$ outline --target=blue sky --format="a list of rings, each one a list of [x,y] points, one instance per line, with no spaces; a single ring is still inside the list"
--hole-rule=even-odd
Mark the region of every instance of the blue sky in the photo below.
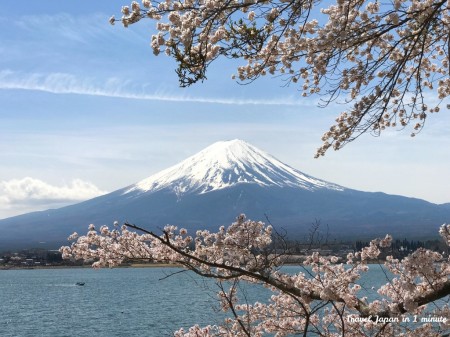
[[[309,174],[347,187],[367,191],[378,191],[421,198],[437,203],[450,202],[448,177],[450,164],[449,114],[444,110],[428,119],[425,129],[415,138],[409,137],[409,132],[388,132],[381,137],[364,136],[340,151],[328,153],[325,158],[314,159],[315,149],[321,145],[320,137],[338,115],[340,107],[317,108],[315,100],[301,98],[295,87],[284,87],[282,81],[276,78],[265,78],[250,85],[241,85],[230,79],[238,62],[222,61],[210,68],[207,81],[186,89],[179,88],[173,61],[163,55],[154,57],[149,44],[155,22],[143,21],[127,29],[109,25],[108,18],[113,14],[119,16],[124,1],[95,1],[82,3],[73,1],[44,1],[22,2],[2,0],[0,10],[0,219],[29,211],[56,207],[82,200],[129,185],[180,161],[216,141],[237,138],[241,138],[266,151],[288,164]]]

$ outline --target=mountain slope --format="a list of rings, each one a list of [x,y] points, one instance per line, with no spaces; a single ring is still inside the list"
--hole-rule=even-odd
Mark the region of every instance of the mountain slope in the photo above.
[[[266,221],[266,215],[274,225],[286,229],[291,238],[303,238],[311,223],[318,219],[329,226],[331,236],[335,238],[369,238],[390,233],[399,238],[416,238],[435,237],[440,224],[450,221],[450,209],[447,204],[438,205],[417,199],[378,193],[363,192],[345,188],[307,175],[281,162],[264,152],[240,140],[216,143],[182,162],[135,184],[105,195],[80,203],[58,209],[32,213],[0,220],[0,251],[10,246],[38,246],[45,241],[47,246],[56,247],[66,242],[65,238],[74,231],[85,234],[88,224],[111,225],[114,221],[135,223],[150,229],[157,230],[167,224],[181,225],[191,230],[202,228],[214,230],[220,225],[229,225],[239,213],[245,213],[249,218]]]

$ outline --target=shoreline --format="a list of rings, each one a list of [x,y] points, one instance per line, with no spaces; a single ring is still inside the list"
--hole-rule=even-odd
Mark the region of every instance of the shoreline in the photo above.
[[[52,265],[30,266],[0,266],[0,271],[5,270],[25,270],[48,269],[74,269],[93,268],[91,264],[86,264],[84,265]],[[159,263],[131,263],[112,267],[113,268],[184,268],[182,264]],[[381,260],[377,261],[373,261],[367,262],[367,265],[384,265],[385,260]],[[289,262],[282,265],[284,266],[301,266],[304,264],[293,262]],[[101,269],[110,268],[108,267],[102,267]]]
[[[49,269],[86,269],[88,268],[93,269],[92,265],[49,265],[45,266],[0,266],[0,271],[5,270],[28,270]],[[178,264],[160,263],[142,264],[138,264],[120,265],[112,268],[183,268],[183,266]],[[102,269],[108,268],[110,267],[102,267]]]

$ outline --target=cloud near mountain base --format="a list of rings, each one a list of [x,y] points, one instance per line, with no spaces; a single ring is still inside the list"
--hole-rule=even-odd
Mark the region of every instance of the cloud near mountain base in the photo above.
[[[26,177],[21,179],[13,179],[6,181],[0,181],[0,218],[14,215],[15,211],[20,212],[34,210],[42,210],[48,208],[56,207],[93,198],[106,193],[93,184],[79,179],[73,179],[70,183],[59,186],[52,185],[41,180],[30,177]]]

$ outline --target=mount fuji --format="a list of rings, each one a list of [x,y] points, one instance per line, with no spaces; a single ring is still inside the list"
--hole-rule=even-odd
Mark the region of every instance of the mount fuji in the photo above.
[[[240,184],[254,184],[264,187],[295,187],[313,191],[319,189],[344,190],[344,188],[309,176],[281,162],[272,156],[241,140],[237,139],[229,141],[217,142],[180,163],[139,182],[128,189],[125,194],[133,191],[151,193],[167,188],[181,197],[183,194],[192,193],[202,194],[227,188]]]
[[[272,156],[241,140],[232,140],[215,143],[178,164],[153,175],[137,183],[105,195],[66,207],[31,213],[0,220],[0,250],[16,246],[33,247],[45,242],[47,247],[56,247],[66,242],[65,238],[73,232],[86,233],[89,223],[111,225],[114,221],[134,223],[149,229],[157,230],[167,224],[181,225],[189,230],[204,229],[216,230],[220,225],[230,225],[238,214],[244,213],[251,219],[265,221],[267,216],[273,224],[286,230],[291,238],[302,238],[312,223],[317,219],[329,226],[330,235],[335,238],[369,238],[390,233],[398,237],[423,238],[436,236],[438,228],[442,223],[450,221],[450,204],[437,205],[423,200],[381,193],[363,192],[347,188],[309,176],[283,163]]]

